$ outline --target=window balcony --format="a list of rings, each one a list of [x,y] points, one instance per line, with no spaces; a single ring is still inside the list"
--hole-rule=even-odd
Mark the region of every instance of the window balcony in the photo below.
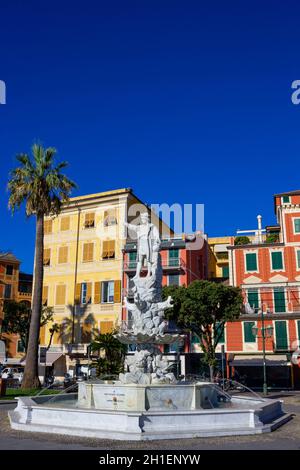
[[[171,258],[167,260],[162,260],[162,267],[164,271],[180,271],[185,269],[186,265],[184,261],[180,258]],[[137,261],[133,261],[129,260],[124,262],[124,271],[129,273],[130,272],[135,272],[136,270],[137,265]],[[144,266],[141,271],[148,269]]]

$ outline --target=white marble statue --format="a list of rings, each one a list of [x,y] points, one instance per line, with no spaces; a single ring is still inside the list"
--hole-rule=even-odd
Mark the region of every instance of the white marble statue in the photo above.
[[[147,267],[147,277],[151,277],[150,276],[152,272],[152,267],[155,262],[155,259],[160,249],[160,239],[158,230],[154,224],[150,223],[149,218],[149,214],[146,212],[141,214],[141,225],[135,225],[125,222],[125,226],[131,230],[136,233],[137,241],[137,266],[135,278],[139,278],[144,261],[146,259]]]

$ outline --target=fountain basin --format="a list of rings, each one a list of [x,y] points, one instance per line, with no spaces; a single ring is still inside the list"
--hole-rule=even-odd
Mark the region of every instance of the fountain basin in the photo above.
[[[206,383],[180,385],[147,385],[99,384],[79,383],[78,399],[67,394],[57,399],[46,400],[45,397],[19,397],[16,409],[9,412],[11,427],[18,430],[120,440],[132,440],[141,441],[145,440],[170,439],[251,434],[270,432],[290,419],[292,416],[284,413],[281,400],[262,399],[243,396],[233,396],[230,402],[223,404],[217,401],[217,389]]]

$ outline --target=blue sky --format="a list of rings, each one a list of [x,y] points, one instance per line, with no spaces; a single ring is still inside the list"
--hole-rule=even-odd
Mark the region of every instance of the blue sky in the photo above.
[[[299,188],[300,124],[300,107],[291,103],[291,82],[300,78],[299,44],[300,40],[299,18],[300,4],[296,1],[189,1],[140,0],[136,1],[56,1],[49,2],[12,0],[1,4],[0,50],[0,79],[7,83],[7,105],[0,105],[0,189],[1,250],[11,249],[23,262],[23,270],[32,271],[34,238],[34,220],[26,221],[23,211],[13,217],[8,212],[6,186],[9,171],[15,164],[14,159],[17,152],[28,152],[35,139],[58,149],[58,158],[70,161],[68,175],[78,182],[79,189],[73,194],[82,194],[123,187],[132,187],[139,197],[149,203],[205,203],[205,230],[211,236],[233,234],[237,228],[250,228],[256,226],[256,215],[261,212],[264,224],[274,223],[272,194]]]

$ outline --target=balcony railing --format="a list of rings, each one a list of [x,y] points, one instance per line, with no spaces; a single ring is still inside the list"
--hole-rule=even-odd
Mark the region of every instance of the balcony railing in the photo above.
[[[181,270],[185,268],[186,266],[185,262],[180,258],[173,258],[166,260],[162,260],[162,266],[163,270]],[[133,261],[129,260],[124,262],[124,271],[135,271],[137,266],[137,261]],[[145,265],[142,269],[146,269]]]
[[[65,354],[72,355],[87,355],[87,351],[88,345],[87,343],[79,343],[75,344],[64,344],[63,347],[63,351]]]

